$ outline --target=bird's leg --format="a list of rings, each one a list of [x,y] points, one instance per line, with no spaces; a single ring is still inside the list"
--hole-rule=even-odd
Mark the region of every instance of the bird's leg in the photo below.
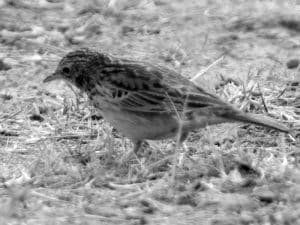
[[[188,137],[189,133],[187,132],[183,133],[182,133],[180,137],[179,142],[181,144],[183,144]]]
[[[139,140],[134,140],[136,141],[133,141],[134,146],[133,151],[138,158],[138,153],[142,145],[143,141]]]
[[[142,140],[132,140],[133,144],[134,145],[133,150],[131,150],[125,154],[123,156],[120,161],[121,164],[125,164],[123,163],[126,162],[132,157],[133,154],[137,159],[139,162],[139,158],[138,154],[143,142]]]
[[[182,142],[181,144],[185,153],[189,151],[189,149],[187,145],[186,146],[186,142]]]
[[[187,132],[186,132],[182,134],[179,140],[180,142],[179,141],[180,145],[181,148],[182,146],[183,152],[180,153],[179,158],[179,164],[181,167],[184,157],[185,157],[191,161],[192,163],[196,163],[195,160],[190,157],[188,153],[189,151],[189,149],[185,142],[188,137],[189,133]]]
[[[188,151],[188,147],[186,145],[185,140],[186,140],[188,136],[188,132],[184,132],[186,133],[182,133],[179,139],[179,141],[180,147],[181,145],[184,151],[180,153],[179,157],[178,161],[179,159],[179,164],[181,167],[184,157]]]

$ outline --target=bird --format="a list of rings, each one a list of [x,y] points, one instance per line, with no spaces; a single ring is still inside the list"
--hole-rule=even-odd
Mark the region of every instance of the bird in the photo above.
[[[149,140],[160,140],[174,138],[178,137],[178,141],[182,144],[187,139],[189,132],[211,125],[229,122],[240,122],[254,124],[277,130],[281,132],[289,133],[290,128],[273,118],[257,114],[245,112],[237,108],[214,94],[207,91],[199,85],[191,81],[177,72],[164,66],[142,61],[133,60],[114,56],[110,54],[87,48],[81,48],[67,53],[59,62],[55,71],[43,80],[44,83],[59,79],[67,82],[75,86],[87,94],[89,100],[94,107],[100,112],[104,119],[133,142],[133,152],[137,154],[143,142]]]

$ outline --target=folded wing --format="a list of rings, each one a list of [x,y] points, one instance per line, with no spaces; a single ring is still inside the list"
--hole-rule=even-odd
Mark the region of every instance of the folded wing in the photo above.
[[[176,110],[180,115],[180,113],[192,110],[215,106],[220,106],[232,108],[231,106],[214,95],[207,92],[176,72],[160,66],[156,66],[140,62],[118,59],[111,66],[107,65],[107,67],[102,70],[102,73],[107,73],[106,79],[102,81],[105,88],[108,89],[111,94],[107,98],[111,103],[116,104],[124,110],[127,110],[139,112],[174,113]]]

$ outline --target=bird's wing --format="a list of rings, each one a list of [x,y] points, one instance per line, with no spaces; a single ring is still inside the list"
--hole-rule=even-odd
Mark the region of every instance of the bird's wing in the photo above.
[[[173,113],[176,111],[180,113],[186,110],[207,110],[210,108],[231,107],[216,96],[207,92],[176,72],[161,66],[157,66],[140,62],[125,60],[127,61],[118,61],[110,66],[108,65],[100,72],[105,75],[101,82],[102,83],[102,87],[106,89],[107,97],[106,99],[112,103],[123,109],[132,111],[141,112]]]

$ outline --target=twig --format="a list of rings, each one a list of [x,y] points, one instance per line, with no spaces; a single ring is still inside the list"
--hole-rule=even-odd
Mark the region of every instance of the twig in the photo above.
[[[47,139],[59,139],[57,140],[64,139],[78,139],[87,137],[94,138],[98,137],[97,135],[93,135],[89,134],[85,135],[81,135],[71,134],[72,135],[67,135],[57,136],[47,137]]]
[[[180,117],[179,113],[174,103],[171,98],[166,91],[166,96],[168,97],[171,104],[174,109],[175,112],[178,119],[178,125],[179,125],[177,133],[176,140],[175,157],[173,158],[172,175],[172,183],[175,184],[176,168],[177,161],[178,157],[178,153],[181,140],[182,132],[183,127],[181,126],[183,125],[182,120]],[[187,100],[186,102],[185,100],[183,109],[185,109]],[[188,99],[188,94],[187,97]]]
[[[42,193],[36,192],[38,191],[31,190],[30,193],[31,194],[34,196],[49,200],[57,203],[65,203],[69,205],[74,205],[74,204],[68,201],[63,200],[55,197],[53,197],[48,194],[47,195]]]
[[[134,184],[117,184],[110,182],[107,185],[107,187],[114,189],[122,190],[127,191],[139,191],[142,189],[138,186],[140,185]]]
[[[285,87],[279,94],[277,97],[278,100],[285,92],[286,92],[287,88]]]
[[[152,171],[156,168],[160,166],[165,164],[165,163],[169,162],[174,159],[174,154],[172,155],[170,155],[163,158],[149,165],[147,168],[148,171]]]
[[[263,95],[259,84],[257,85],[259,90],[263,105],[266,112],[269,113],[269,111],[265,102],[265,100]]]
[[[223,54],[212,63],[210,65],[203,69],[199,72],[193,77],[190,79],[193,83],[194,82],[201,76],[205,73],[212,67],[224,59],[225,55],[226,54]]]
[[[36,143],[40,141],[46,141],[44,140],[54,139],[58,140],[65,139],[70,140],[75,139],[86,138],[84,137],[96,138],[99,136],[95,135],[86,134],[88,135],[82,135],[70,134],[72,135],[67,135],[55,136],[45,137],[37,138],[36,140],[32,141],[32,140],[28,142],[32,144],[32,143]]]
[[[19,133],[18,133],[14,131],[4,130],[0,130],[0,136],[10,137],[15,136],[13,137],[19,136]]]
[[[7,117],[2,119],[0,122],[4,122],[4,121],[12,118],[17,115],[23,111],[23,109],[20,110],[13,114]]]

